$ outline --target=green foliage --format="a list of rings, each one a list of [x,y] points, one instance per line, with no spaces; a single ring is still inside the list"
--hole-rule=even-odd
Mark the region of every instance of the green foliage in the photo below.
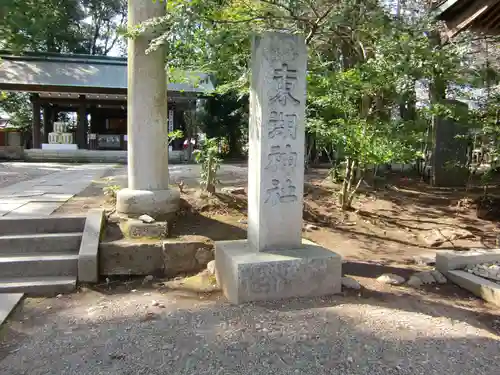
[[[8,92],[4,93],[3,97],[0,101],[0,109],[10,115],[10,125],[23,129],[30,128],[32,121],[32,113],[28,95],[23,93],[18,93]]]
[[[180,130],[175,130],[173,131],[168,133],[168,141],[167,145],[169,146],[174,140],[179,139],[184,137],[184,135],[182,131]]]
[[[219,156],[219,139],[215,138],[206,139],[201,148],[194,151],[193,153],[197,163],[201,164],[201,184],[205,191],[211,194],[215,193],[215,187],[218,182],[217,173],[221,165],[222,160]]]
[[[217,77],[218,91],[229,96],[214,97],[209,100],[202,125],[210,136],[224,136],[236,126],[231,127],[231,123],[244,123],[245,117],[241,107],[235,112],[233,97],[247,101],[250,74],[249,67],[251,34],[266,31],[279,31],[304,34],[309,48],[307,124],[308,138],[319,151],[326,152],[334,167],[344,160],[350,167],[345,169],[343,190],[344,196],[352,196],[360,182],[367,165],[391,162],[408,162],[422,154],[429,127],[437,116],[455,117],[455,113],[443,99],[449,83],[462,84],[478,76],[469,72],[466,53],[470,43],[440,43],[440,26],[432,19],[428,2],[417,0],[398,3],[398,15],[391,14],[395,7],[384,7],[379,0],[343,0],[332,2],[320,0],[173,0],[167,2],[167,16],[143,24],[142,28],[153,28],[164,31],[151,45],[152,49],[163,43],[169,43],[168,59],[171,69],[201,70],[212,73]],[[416,81],[429,82],[431,97],[424,105],[417,105]],[[490,72],[487,76],[492,80],[495,76]],[[230,119],[235,114],[238,119]]]
[[[103,188],[103,192],[105,196],[106,196],[113,201],[116,201],[118,191],[122,189],[123,188],[119,185],[108,185]]]
[[[234,157],[240,157],[246,144],[248,124],[248,96],[238,97],[236,92],[229,92],[225,94],[218,94],[207,98],[204,105],[200,109],[197,114],[198,121],[200,129],[210,138],[223,138],[227,140],[229,150],[228,151],[229,156]]]

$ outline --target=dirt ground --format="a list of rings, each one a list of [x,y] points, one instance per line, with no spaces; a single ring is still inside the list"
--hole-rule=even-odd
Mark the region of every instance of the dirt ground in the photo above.
[[[416,177],[392,172],[376,188],[369,184],[364,184],[355,202],[353,211],[343,213],[339,208],[336,195],[339,187],[328,179],[326,170],[313,170],[306,176],[304,214],[305,227],[304,237],[338,253],[344,258],[343,271],[360,282],[363,287],[359,292],[347,291],[348,295],[390,302],[396,297],[400,308],[422,310],[418,304],[439,305],[440,313],[466,314],[474,316],[491,331],[500,333],[500,310],[452,284],[425,286],[419,289],[382,285],[374,279],[384,273],[393,273],[408,278],[414,272],[430,268],[425,265],[415,264],[414,256],[434,255],[437,251],[448,249],[492,248],[496,246],[499,229],[496,223],[477,218],[473,200],[483,194],[483,189],[445,189],[433,188]],[[215,241],[246,238],[246,194],[218,194],[212,198],[200,193],[199,189],[191,184],[183,187],[181,210],[177,217],[172,232],[172,236],[193,235],[203,235]],[[61,207],[57,213],[77,213],[92,207],[103,207],[112,211],[113,201],[103,195],[103,187],[110,183],[105,179],[96,181],[84,191]],[[466,238],[451,239],[431,246],[424,239],[429,234],[444,229],[464,231],[469,234]],[[490,189],[493,193],[498,190]]]
[[[433,188],[418,178],[396,173],[390,174],[376,189],[368,184],[361,186],[360,193],[354,203],[354,211],[343,212],[339,209],[337,195],[339,187],[328,179],[326,170],[313,170],[306,178],[304,202],[304,223],[314,224],[314,230],[305,230],[305,237],[337,252],[347,259],[366,261],[378,261],[385,264],[398,263],[407,264],[413,262],[413,257],[432,253],[445,249],[494,248],[496,244],[500,229],[497,223],[477,218],[474,200],[484,194],[480,188],[470,190]],[[183,187],[181,212],[177,218],[173,236],[193,234],[206,236],[214,240],[246,238],[246,195],[218,193],[216,197],[208,197],[200,193],[199,189],[192,183]],[[113,200],[103,194],[103,188],[113,184],[113,170],[109,175],[98,181],[94,181],[89,187],[59,208],[54,214],[77,214],[96,207],[102,207],[111,211],[113,207]],[[446,228],[450,230],[460,230],[470,233],[466,238],[451,238],[436,246],[430,246],[424,238]],[[491,193],[500,192],[500,189],[489,189]]]

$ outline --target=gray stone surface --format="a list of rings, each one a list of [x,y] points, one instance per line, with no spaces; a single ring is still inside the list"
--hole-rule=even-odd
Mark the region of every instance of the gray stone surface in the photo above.
[[[120,227],[125,236],[129,238],[155,238],[160,239],[168,237],[168,222],[160,222],[146,223],[140,220],[136,219],[128,219],[128,220],[120,222]]]
[[[434,277],[431,272],[432,271],[423,271],[415,274],[414,276],[418,277],[422,282],[424,284],[432,284],[436,282],[435,278]]]
[[[407,281],[407,285],[411,286],[415,288],[417,288],[423,285],[422,280],[416,276],[411,276],[409,280]]]
[[[500,249],[486,249],[482,250],[463,251],[444,251],[436,254],[436,268],[445,275],[449,270],[460,269],[468,265],[496,261],[500,261]]]
[[[87,214],[81,242],[79,250],[78,265],[78,281],[81,282],[93,283],[97,282],[99,278],[98,256],[99,242],[101,237],[101,233],[105,222],[104,209],[91,209]]]
[[[83,230],[85,223],[85,216],[77,216],[65,217],[52,216],[48,217],[26,218],[9,217],[0,218],[0,235],[12,235],[29,233],[33,234],[40,233],[57,233],[80,232]]]
[[[13,210],[6,215],[9,217],[24,217],[43,216],[52,214],[55,210],[61,206],[63,202],[46,202],[32,201],[34,202],[29,202]]]
[[[231,302],[236,304],[253,301],[284,299],[294,297],[309,297],[334,294],[341,292],[341,269],[342,265],[340,256],[324,248],[305,241],[301,248],[282,250],[278,250],[271,252],[257,252],[245,239],[235,241],[221,241],[215,243],[215,255],[217,267],[217,279],[221,286],[225,296]]]
[[[179,209],[180,199],[180,192],[175,189],[157,190],[153,191],[145,190],[135,190],[127,188],[118,191],[116,208],[118,213],[133,215],[139,215],[148,214],[154,216],[168,214],[175,212]]]
[[[35,254],[37,255],[15,256],[6,256],[0,257],[0,274],[2,278],[26,277],[27,276],[33,277],[44,276],[74,276],[76,279],[78,267],[78,254]]]
[[[222,193],[239,195],[241,194],[245,194],[245,188],[243,187],[223,187],[221,190]]]
[[[446,274],[449,279],[463,288],[468,290],[487,301],[492,303],[500,307],[500,284],[495,283],[491,281],[464,271],[458,270],[451,270]]]
[[[447,283],[447,279],[446,278],[442,273],[437,270],[432,270],[431,273],[437,283],[441,284],[445,284]]]
[[[164,275],[164,266],[161,241],[156,240],[148,243],[134,241],[125,239],[111,242],[101,242],[99,248],[99,266],[101,275]]]
[[[0,327],[12,311],[20,301],[23,297],[23,293],[5,293],[0,295]]]
[[[48,216],[66,201],[86,188],[92,181],[101,177],[112,167],[112,165],[102,164],[69,165],[48,163],[38,163],[33,165],[47,172],[45,173],[31,171],[29,163],[17,163],[20,170],[22,166],[30,171],[29,176],[20,178],[14,178],[15,183],[6,182],[0,189],[0,216],[13,217],[21,217]],[[16,165],[14,162],[9,165]],[[0,162],[0,172],[2,165]]]
[[[405,279],[402,277],[398,275],[387,273],[389,274],[384,274],[378,277],[377,280],[378,281],[382,283],[394,285],[399,285],[404,283]]]
[[[254,36],[252,45],[250,101],[248,186],[248,220],[247,241],[216,242],[217,279],[226,297],[233,303],[279,299],[303,296],[317,296],[341,292],[341,260],[338,255],[314,244],[302,242],[303,222],[302,218],[303,202],[306,87],[307,63],[307,51],[304,36],[269,32]]]
[[[208,262],[214,259],[213,243],[208,242],[206,238],[193,236],[193,238],[185,239],[170,239],[163,242],[163,248],[165,271],[166,276],[174,276],[180,273],[187,272],[196,272],[205,269]]]
[[[166,80],[166,75],[163,57],[165,53],[165,45],[160,45],[153,51],[146,53],[150,42],[150,36],[142,34],[128,40],[128,150],[129,154],[128,163],[128,188],[117,192],[117,212],[134,215],[151,214],[168,214],[178,210],[180,196],[179,192],[169,190],[168,150],[168,129],[166,125],[168,118]],[[160,2],[129,2],[128,13],[128,26],[132,28],[152,18],[164,16],[166,11],[165,6]]]
[[[341,279],[342,286],[347,288],[357,290],[361,289],[361,287],[360,283],[356,280],[354,278],[345,276],[346,277],[342,277],[342,281]]]
[[[303,36],[278,33],[265,33],[254,37],[252,48],[252,58],[251,65],[252,75],[250,95],[248,201],[248,240],[256,250],[296,248],[300,246],[302,235],[303,186],[304,176],[304,157],[307,51]]]
[[[482,263],[471,265],[466,266],[465,270],[470,273],[476,274],[477,275],[483,277],[499,282],[500,280],[500,260],[495,262]]]
[[[6,235],[0,236],[0,247],[2,255],[17,255],[28,254],[33,255],[47,253],[76,253],[80,245],[82,233],[66,233],[26,234]]]
[[[31,296],[44,296],[44,297],[56,295],[60,293],[69,293],[74,291],[76,286],[76,275],[71,277],[65,276],[53,276],[31,277],[1,278],[0,281],[0,293],[14,293],[21,292]]]

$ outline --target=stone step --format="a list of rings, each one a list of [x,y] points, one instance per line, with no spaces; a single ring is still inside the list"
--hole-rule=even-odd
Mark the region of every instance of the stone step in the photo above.
[[[52,216],[50,217],[37,217],[27,218],[19,217],[7,218],[9,217],[0,218],[0,236],[5,235],[48,233],[59,233],[80,232],[84,229],[85,220],[85,216]]]
[[[75,290],[76,286],[76,277],[64,276],[55,277],[53,276],[48,276],[44,277],[29,277],[7,278],[0,278],[0,293],[24,293],[33,296],[51,296],[63,293],[69,293]]]
[[[78,254],[50,254],[45,254],[8,256],[0,257],[0,277],[4,278],[27,277],[54,276],[72,276],[77,277],[78,269]]]
[[[28,254],[51,253],[78,253],[82,237],[82,232],[74,232],[72,233],[56,233],[34,234],[20,234],[0,236],[0,257],[6,255],[19,255]]]

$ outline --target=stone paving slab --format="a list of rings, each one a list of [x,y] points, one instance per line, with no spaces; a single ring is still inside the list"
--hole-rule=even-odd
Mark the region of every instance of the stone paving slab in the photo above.
[[[11,202],[7,201],[3,201],[1,202],[0,203],[0,216],[1,216],[5,215],[22,206],[28,202],[26,201],[15,201]]]
[[[28,217],[33,216],[33,217],[38,216],[47,216],[51,214],[58,208],[60,207],[63,202],[29,202],[14,210],[10,212],[3,216],[7,217],[24,216]]]
[[[23,203],[32,202],[65,202],[74,196],[71,194],[42,194],[44,195],[26,196],[18,197],[20,196],[0,197],[0,208],[2,204],[13,203],[13,204],[19,202]]]
[[[35,178],[10,185],[0,190],[0,216],[44,216],[49,215],[53,212],[65,202],[83,190],[94,180],[101,178],[114,165],[104,164],[83,164],[85,165],[72,166],[67,169],[58,171],[51,174]]]

